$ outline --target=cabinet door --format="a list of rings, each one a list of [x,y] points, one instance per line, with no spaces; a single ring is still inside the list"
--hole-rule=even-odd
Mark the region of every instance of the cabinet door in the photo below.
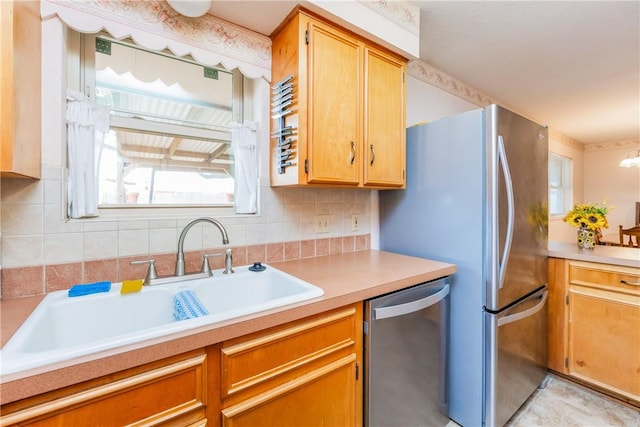
[[[640,402],[640,383],[638,374],[640,369],[640,296],[631,295],[584,287],[570,286],[569,321],[569,374],[636,400]]]
[[[356,355],[352,354],[307,373],[293,380],[227,408],[222,411],[222,425],[226,427],[294,426],[353,426],[358,424],[357,413],[359,406],[357,399],[361,399],[362,394],[358,392],[358,382],[356,378]]]
[[[369,47],[365,49],[365,74],[364,161],[364,176],[363,185],[368,186],[378,186],[403,187],[405,182],[404,176],[405,166],[405,84],[404,79],[405,67],[403,62],[378,50]]]
[[[202,426],[206,425],[205,414],[207,393],[206,356],[200,350],[188,354],[153,363],[148,367],[136,368],[91,381],[87,383],[69,387],[68,391],[62,390],[20,401],[3,407],[0,426],[27,426],[36,427],[59,426],[122,426],[187,425]]]
[[[359,150],[361,139],[360,107],[361,103],[361,86],[360,82],[361,54],[359,41],[333,28],[311,20],[309,26],[308,66],[309,102],[308,124],[309,128],[308,147],[308,183],[359,184],[359,166],[361,162]]]
[[[41,48],[41,30],[40,3],[35,1],[0,1],[0,90],[0,108],[2,120],[0,124],[0,176],[5,177],[23,177],[41,178],[41,128],[40,124],[41,110],[41,70],[40,66]]]

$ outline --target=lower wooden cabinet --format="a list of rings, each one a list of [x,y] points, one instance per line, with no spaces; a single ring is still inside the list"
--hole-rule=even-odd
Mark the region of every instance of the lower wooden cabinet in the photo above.
[[[129,370],[3,406],[0,426],[154,426],[159,425],[204,426],[208,424],[205,413],[207,394],[207,360],[205,352],[201,350]]]
[[[550,317],[549,341],[550,346],[549,368],[574,378],[636,405],[640,405],[640,269],[613,265],[557,259],[550,259],[550,291],[554,298],[550,298]]]
[[[5,405],[1,407],[0,426],[154,426],[158,425],[183,426],[322,426],[358,426],[362,424],[362,302],[187,353]]]
[[[357,304],[269,330],[223,343],[221,361],[222,425],[230,427],[252,426],[357,426],[362,424],[362,382],[360,373],[362,361],[362,304]]]

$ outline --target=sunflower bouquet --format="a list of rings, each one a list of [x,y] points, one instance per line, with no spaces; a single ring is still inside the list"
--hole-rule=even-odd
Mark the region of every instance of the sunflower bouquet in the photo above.
[[[598,231],[603,228],[608,228],[609,226],[606,216],[613,206],[608,207],[603,204],[602,206],[591,204],[575,204],[572,210],[564,217],[563,221],[567,222],[576,227],[585,228],[589,230]]]

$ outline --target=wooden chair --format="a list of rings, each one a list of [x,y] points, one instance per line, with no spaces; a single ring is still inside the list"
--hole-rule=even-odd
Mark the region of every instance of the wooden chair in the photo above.
[[[626,246],[640,248],[640,226],[635,226],[624,230],[621,224],[619,227],[619,233],[620,245],[622,246]],[[624,236],[628,236],[628,243],[625,245],[624,240]]]

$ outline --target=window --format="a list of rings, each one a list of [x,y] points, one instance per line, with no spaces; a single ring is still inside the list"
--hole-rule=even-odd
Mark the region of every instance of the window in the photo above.
[[[126,41],[117,41],[101,35],[82,35],[81,40],[81,86],[97,104],[108,106],[111,111],[110,131],[96,160],[99,167],[99,208],[112,207],[232,206],[234,198],[233,156],[231,152],[229,126],[234,121],[241,121],[243,76],[238,72],[230,72],[220,68],[205,67],[189,59],[175,57],[171,53],[149,51]]]
[[[558,155],[554,153],[549,153],[549,216],[555,216],[564,215],[572,208],[572,159]]]

